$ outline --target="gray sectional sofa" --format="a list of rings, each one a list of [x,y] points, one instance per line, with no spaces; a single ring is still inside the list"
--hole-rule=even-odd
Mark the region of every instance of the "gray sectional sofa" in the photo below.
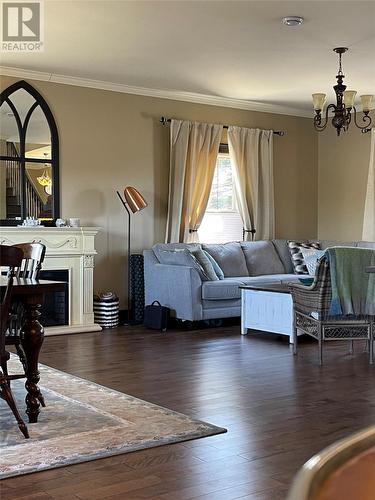
[[[212,281],[204,280],[196,268],[186,265],[175,265],[171,264],[170,256],[175,250],[187,248],[188,244],[179,243],[175,244],[155,244],[151,250],[144,250],[145,294],[145,304],[150,304],[157,299],[161,304],[170,308],[173,316],[182,320],[194,321],[233,317],[241,316],[240,285],[291,282],[298,281],[301,275],[295,275],[287,240],[276,239],[271,241],[237,242],[222,244],[201,244],[201,248],[209,253],[218,263],[224,274],[224,279]],[[319,240],[322,249],[334,246],[349,246],[371,248],[375,248],[375,242],[340,242]]]

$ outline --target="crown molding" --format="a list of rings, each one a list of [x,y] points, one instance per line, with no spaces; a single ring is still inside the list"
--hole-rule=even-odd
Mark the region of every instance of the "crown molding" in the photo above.
[[[312,114],[307,111],[286,106],[278,105],[240,99],[223,97],[183,91],[155,89],[115,83],[98,80],[74,77],[70,76],[3,66],[0,66],[0,75],[9,76],[25,79],[36,80],[97,89],[122,93],[173,100],[182,101],[217,106],[260,112],[311,118]]]

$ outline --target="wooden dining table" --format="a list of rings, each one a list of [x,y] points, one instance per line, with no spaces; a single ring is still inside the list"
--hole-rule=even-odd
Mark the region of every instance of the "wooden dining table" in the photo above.
[[[26,412],[30,423],[36,423],[40,412],[40,405],[45,406],[44,398],[38,386],[40,376],[38,367],[39,355],[44,339],[44,329],[39,320],[40,317],[45,294],[51,292],[56,292],[65,291],[66,282],[21,278],[13,278],[12,299],[13,302],[22,302],[24,306],[24,314],[22,320],[21,335],[21,344],[25,354],[26,362],[26,378],[25,387],[27,392],[25,400],[26,404]],[[1,289],[6,288],[8,281],[8,277],[0,276],[0,285]]]

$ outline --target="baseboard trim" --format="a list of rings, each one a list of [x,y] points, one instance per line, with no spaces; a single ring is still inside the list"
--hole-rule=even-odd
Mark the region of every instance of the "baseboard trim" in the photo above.
[[[63,325],[59,326],[45,327],[44,332],[45,336],[63,335],[68,334],[83,333],[94,332],[98,332],[102,330],[101,326],[97,324],[90,325],[86,325],[82,324],[83,325]]]

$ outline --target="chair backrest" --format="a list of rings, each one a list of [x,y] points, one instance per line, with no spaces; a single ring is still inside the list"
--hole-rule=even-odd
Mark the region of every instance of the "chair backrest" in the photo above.
[[[15,273],[16,277],[21,278],[26,278],[37,279],[39,275],[45,255],[46,247],[41,243],[33,242],[35,243],[24,243],[13,245],[13,247],[19,248],[23,253],[22,264],[16,269]]]
[[[8,267],[8,275],[1,278],[7,280],[6,288],[1,290],[0,319],[0,358],[2,359],[5,353],[5,333],[9,325],[10,315],[11,297],[13,285],[13,279],[15,275],[15,269],[21,265],[23,254],[21,249],[15,247],[0,245],[0,267]]]

